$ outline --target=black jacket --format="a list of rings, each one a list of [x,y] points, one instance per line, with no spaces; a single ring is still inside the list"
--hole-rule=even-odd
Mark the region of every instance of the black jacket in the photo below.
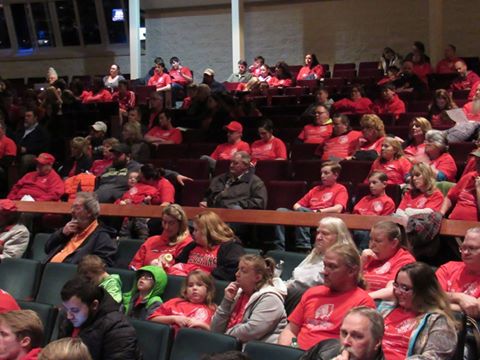
[[[38,155],[43,152],[48,152],[50,143],[49,133],[40,125],[37,125],[35,129],[27,135],[28,136],[23,137],[25,130],[22,130],[16,134],[15,140],[19,151],[21,147],[26,147],[26,154]]]
[[[98,256],[104,260],[107,266],[113,266],[117,249],[117,244],[112,238],[113,231],[109,228],[99,225],[87,239],[71,254],[63,261],[64,263],[77,264],[85,255],[92,254]],[[50,259],[65,247],[71,237],[68,237],[62,233],[63,227],[52,234],[45,245],[45,251],[48,255],[46,262],[50,261]]]
[[[70,158],[68,158],[65,162],[65,164],[58,169],[58,174],[59,172],[60,177],[64,178],[69,177],[69,174],[75,163],[76,161],[76,166],[75,170],[74,175],[77,175],[86,171],[89,171],[92,165],[92,159],[88,156],[84,155],[78,159]]]
[[[103,295],[100,302],[98,311],[85,322],[81,327],[78,335],[88,348],[93,360],[141,360],[142,356],[139,348],[135,330],[125,317],[119,310],[119,304],[102,288]],[[73,329],[72,323],[62,314],[59,329],[59,338],[68,337],[72,335]]]
[[[338,339],[328,339],[320,342],[316,345],[311,348],[306,352],[302,356],[299,360],[328,360],[333,358],[341,354],[342,350],[341,345]],[[373,360],[384,360],[384,355],[381,347]]]
[[[234,239],[221,244],[217,254],[217,266],[211,273],[213,277],[220,280],[233,281],[235,280],[235,276],[238,266],[239,258],[246,253],[239,240]],[[197,246],[200,246],[195,242],[191,242],[181,252],[176,259],[176,262],[183,263],[187,263],[191,251]]]
[[[227,186],[227,182],[231,176],[230,173],[225,173],[213,178],[203,200],[207,201],[208,207],[231,208],[238,206],[244,209],[265,209],[267,204],[267,190],[262,180],[254,174],[254,170],[252,167],[248,172],[244,174],[239,178],[235,179],[231,184]]]

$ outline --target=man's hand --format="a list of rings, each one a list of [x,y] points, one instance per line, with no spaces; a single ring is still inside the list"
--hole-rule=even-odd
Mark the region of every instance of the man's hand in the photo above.
[[[78,221],[73,219],[70,221],[63,227],[62,232],[64,235],[69,236],[78,232]]]
[[[183,186],[185,185],[185,181],[194,181],[193,179],[179,174],[176,178],[177,182],[181,185]]]

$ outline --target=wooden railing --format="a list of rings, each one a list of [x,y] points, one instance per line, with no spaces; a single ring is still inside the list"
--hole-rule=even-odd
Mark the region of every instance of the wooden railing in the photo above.
[[[226,222],[246,223],[258,225],[316,226],[322,217],[331,216],[333,214],[326,214],[295,212],[280,212],[269,210],[235,210],[212,208],[211,210],[217,213]],[[107,216],[161,218],[161,207],[157,206],[143,205],[127,205],[101,204],[100,215]],[[71,203],[62,202],[25,202],[17,201],[17,206],[20,212],[65,214],[70,214]],[[383,220],[393,220],[396,218],[384,216],[366,216],[347,214],[337,214],[333,215],[344,220],[349,229],[368,230],[377,222]],[[468,221],[448,220],[443,220],[440,232],[442,235],[459,236],[464,236],[467,229],[473,227],[480,226],[480,222]],[[195,207],[184,207],[189,220],[206,209]]]

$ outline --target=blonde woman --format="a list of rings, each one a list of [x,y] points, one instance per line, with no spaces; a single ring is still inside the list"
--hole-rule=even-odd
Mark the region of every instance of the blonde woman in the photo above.
[[[324,282],[323,272],[324,266],[323,260],[325,251],[331,246],[338,243],[343,244],[347,244],[355,246],[352,239],[350,232],[342,219],[334,217],[325,217],[320,220],[317,228],[317,232],[313,249],[307,257],[293,270],[291,278],[285,282],[288,293],[284,303],[288,314],[293,310],[300,300],[304,292],[309,288],[313,286],[322,285]]]
[[[69,337],[54,341],[48,344],[40,353],[37,360],[92,360],[92,358],[87,347],[79,337],[71,338],[73,337]]]

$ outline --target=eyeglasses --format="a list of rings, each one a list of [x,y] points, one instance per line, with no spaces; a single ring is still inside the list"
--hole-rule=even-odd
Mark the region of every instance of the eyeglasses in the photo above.
[[[471,254],[476,254],[480,251],[480,247],[476,247],[460,245],[459,248],[460,253],[467,253],[467,252]]]
[[[327,112],[317,112],[317,111],[313,113],[316,115],[320,115],[325,113]]]
[[[405,285],[404,284],[400,284],[396,282],[394,282],[393,285],[394,288],[404,293],[405,293],[409,292],[413,290],[413,288]]]
[[[152,274],[144,273],[138,278],[144,278],[146,280],[153,280],[153,278]]]

